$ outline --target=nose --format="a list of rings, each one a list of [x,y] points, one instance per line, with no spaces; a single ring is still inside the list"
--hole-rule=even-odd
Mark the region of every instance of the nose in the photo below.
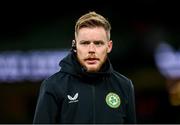
[[[90,44],[89,45],[89,53],[94,53],[96,49],[94,44],[92,43]]]

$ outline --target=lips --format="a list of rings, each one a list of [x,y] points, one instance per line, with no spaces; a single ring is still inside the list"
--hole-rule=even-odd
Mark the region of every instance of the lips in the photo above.
[[[97,58],[89,58],[85,59],[85,63],[86,62],[89,64],[95,64],[100,60]]]

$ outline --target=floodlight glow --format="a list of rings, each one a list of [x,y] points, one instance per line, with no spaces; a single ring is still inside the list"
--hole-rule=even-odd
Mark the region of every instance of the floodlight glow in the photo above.
[[[47,77],[60,70],[59,63],[62,58],[66,55],[67,55],[68,51],[67,50],[53,51],[48,50],[46,51],[30,51],[26,52],[18,51],[11,51],[1,52],[0,55],[0,82],[14,82],[26,80],[33,81],[41,80],[46,78]]]
[[[177,51],[174,50],[173,47],[166,43],[162,43],[156,48],[155,55],[155,61],[158,68],[162,75],[166,77],[167,78],[180,78],[180,52],[179,50]]]

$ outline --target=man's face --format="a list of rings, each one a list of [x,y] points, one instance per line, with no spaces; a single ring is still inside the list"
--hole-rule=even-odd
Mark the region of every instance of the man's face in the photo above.
[[[96,27],[94,28],[81,28],[78,32],[78,33],[76,37],[76,41],[77,57],[81,65],[87,69],[87,72],[95,72],[99,71],[99,70],[105,61],[107,57],[107,53],[108,53],[111,51],[112,47],[112,41],[108,40],[106,31],[101,27]]]

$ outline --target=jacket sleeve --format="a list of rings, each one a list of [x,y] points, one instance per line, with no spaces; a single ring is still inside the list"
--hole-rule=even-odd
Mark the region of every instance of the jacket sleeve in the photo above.
[[[136,117],[135,102],[135,96],[134,87],[131,81],[130,82],[130,87],[128,99],[127,114],[127,116],[126,123],[131,124],[135,124],[136,122]]]
[[[43,124],[52,123],[56,123],[56,120],[58,112],[58,106],[54,92],[52,88],[52,87],[47,86],[47,81],[45,81],[41,86],[39,96],[37,101],[36,110],[35,108],[35,113],[33,121],[34,124]]]

